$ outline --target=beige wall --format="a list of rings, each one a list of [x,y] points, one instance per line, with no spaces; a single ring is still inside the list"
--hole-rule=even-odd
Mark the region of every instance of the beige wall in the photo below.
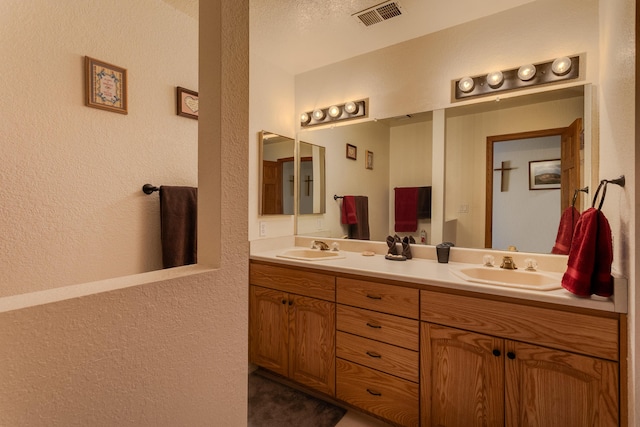
[[[246,426],[247,378],[247,310],[248,250],[247,237],[248,164],[248,1],[201,2],[200,19],[206,23],[200,37],[200,79],[200,95],[208,101],[201,104],[199,147],[200,164],[198,179],[200,195],[199,251],[201,264],[98,282],[65,287],[0,299],[0,426],[216,426]]]
[[[1,109],[0,132],[3,141],[0,147],[0,204],[2,211],[0,248],[4,265],[0,289],[0,297],[67,285],[139,273],[161,268],[158,192],[148,197],[140,191],[143,184],[197,186],[197,121],[176,115],[176,85],[198,91],[198,22],[160,0],[67,2],[6,0],[0,3],[0,46],[4,60],[0,62]],[[86,107],[84,103],[84,55],[128,69],[129,113],[124,115]]]

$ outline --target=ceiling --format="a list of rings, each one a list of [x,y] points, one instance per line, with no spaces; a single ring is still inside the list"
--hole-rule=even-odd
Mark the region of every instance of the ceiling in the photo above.
[[[250,40],[252,53],[268,60],[294,75],[372,51],[513,8],[537,0],[395,0],[402,14],[372,25],[366,26],[351,16],[371,7],[388,3],[380,0],[250,0]],[[163,0],[168,4],[197,19],[198,0]]]

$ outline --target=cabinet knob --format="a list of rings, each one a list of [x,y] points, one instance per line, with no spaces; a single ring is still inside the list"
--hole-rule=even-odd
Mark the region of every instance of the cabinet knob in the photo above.
[[[501,354],[500,350],[498,349],[494,349],[492,352],[494,356],[499,357]]]
[[[282,299],[281,303],[282,301],[282,304],[286,304],[287,300],[286,302],[286,299]]]
[[[512,360],[516,358],[516,354],[513,352],[508,352],[507,355],[508,358]]]
[[[292,299],[288,301],[288,305],[290,306],[293,305],[293,300]]]
[[[379,392],[372,390],[368,388],[365,390],[370,394],[376,396],[380,396],[383,395]]]

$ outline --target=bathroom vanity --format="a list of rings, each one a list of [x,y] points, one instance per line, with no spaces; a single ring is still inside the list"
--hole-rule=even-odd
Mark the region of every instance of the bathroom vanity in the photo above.
[[[398,262],[385,260],[383,254],[366,257],[359,252],[340,251],[341,258],[309,261],[281,257],[282,249],[252,253],[250,267],[250,361],[297,384],[400,426],[471,425],[618,426],[625,389],[620,390],[620,378],[624,378],[624,347],[626,320],[621,304],[605,298],[580,299],[561,289],[543,291],[486,285],[464,281],[450,271],[465,263],[440,264],[429,258]]]

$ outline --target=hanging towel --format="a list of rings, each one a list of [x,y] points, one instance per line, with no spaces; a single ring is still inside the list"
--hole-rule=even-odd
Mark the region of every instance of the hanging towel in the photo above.
[[[356,223],[349,224],[348,236],[350,239],[369,240],[370,236],[368,216],[368,196],[355,196],[355,208],[357,220]]]
[[[572,243],[570,248],[567,269],[562,278],[562,286],[569,291],[577,295],[586,297],[594,294],[607,297],[613,295],[613,280],[611,276],[611,265],[613,254],[611,232],[607,219],[600,210],[593,208],[588,208],[580,217],[577,222]]]
[[[431,211],[432,189],[431,185],[424,187],[418,187],[417,210],[417,219],[431,219]]]
[[[403,188],[395,188],[395,226],[394,228],[396,232],[412,232],[417,231],[418,221],[417,211],[418,193],[418,187],[405,187]]]
[[[341,211],[341,224],[357,224],[358,221],[356,209],[356,200],[355,196],[344,196],[343,199]]]
[[[569,252],[573,238],[576,225],[579,218],[580,214],[576,208],[571,206],[564,210],[561,216],[557,235],[555,243],[550,253],[567,255]]]
[[[168,268],[197,263],[197,188],[177,186],[160,186],[161,236],[163,268]]]

